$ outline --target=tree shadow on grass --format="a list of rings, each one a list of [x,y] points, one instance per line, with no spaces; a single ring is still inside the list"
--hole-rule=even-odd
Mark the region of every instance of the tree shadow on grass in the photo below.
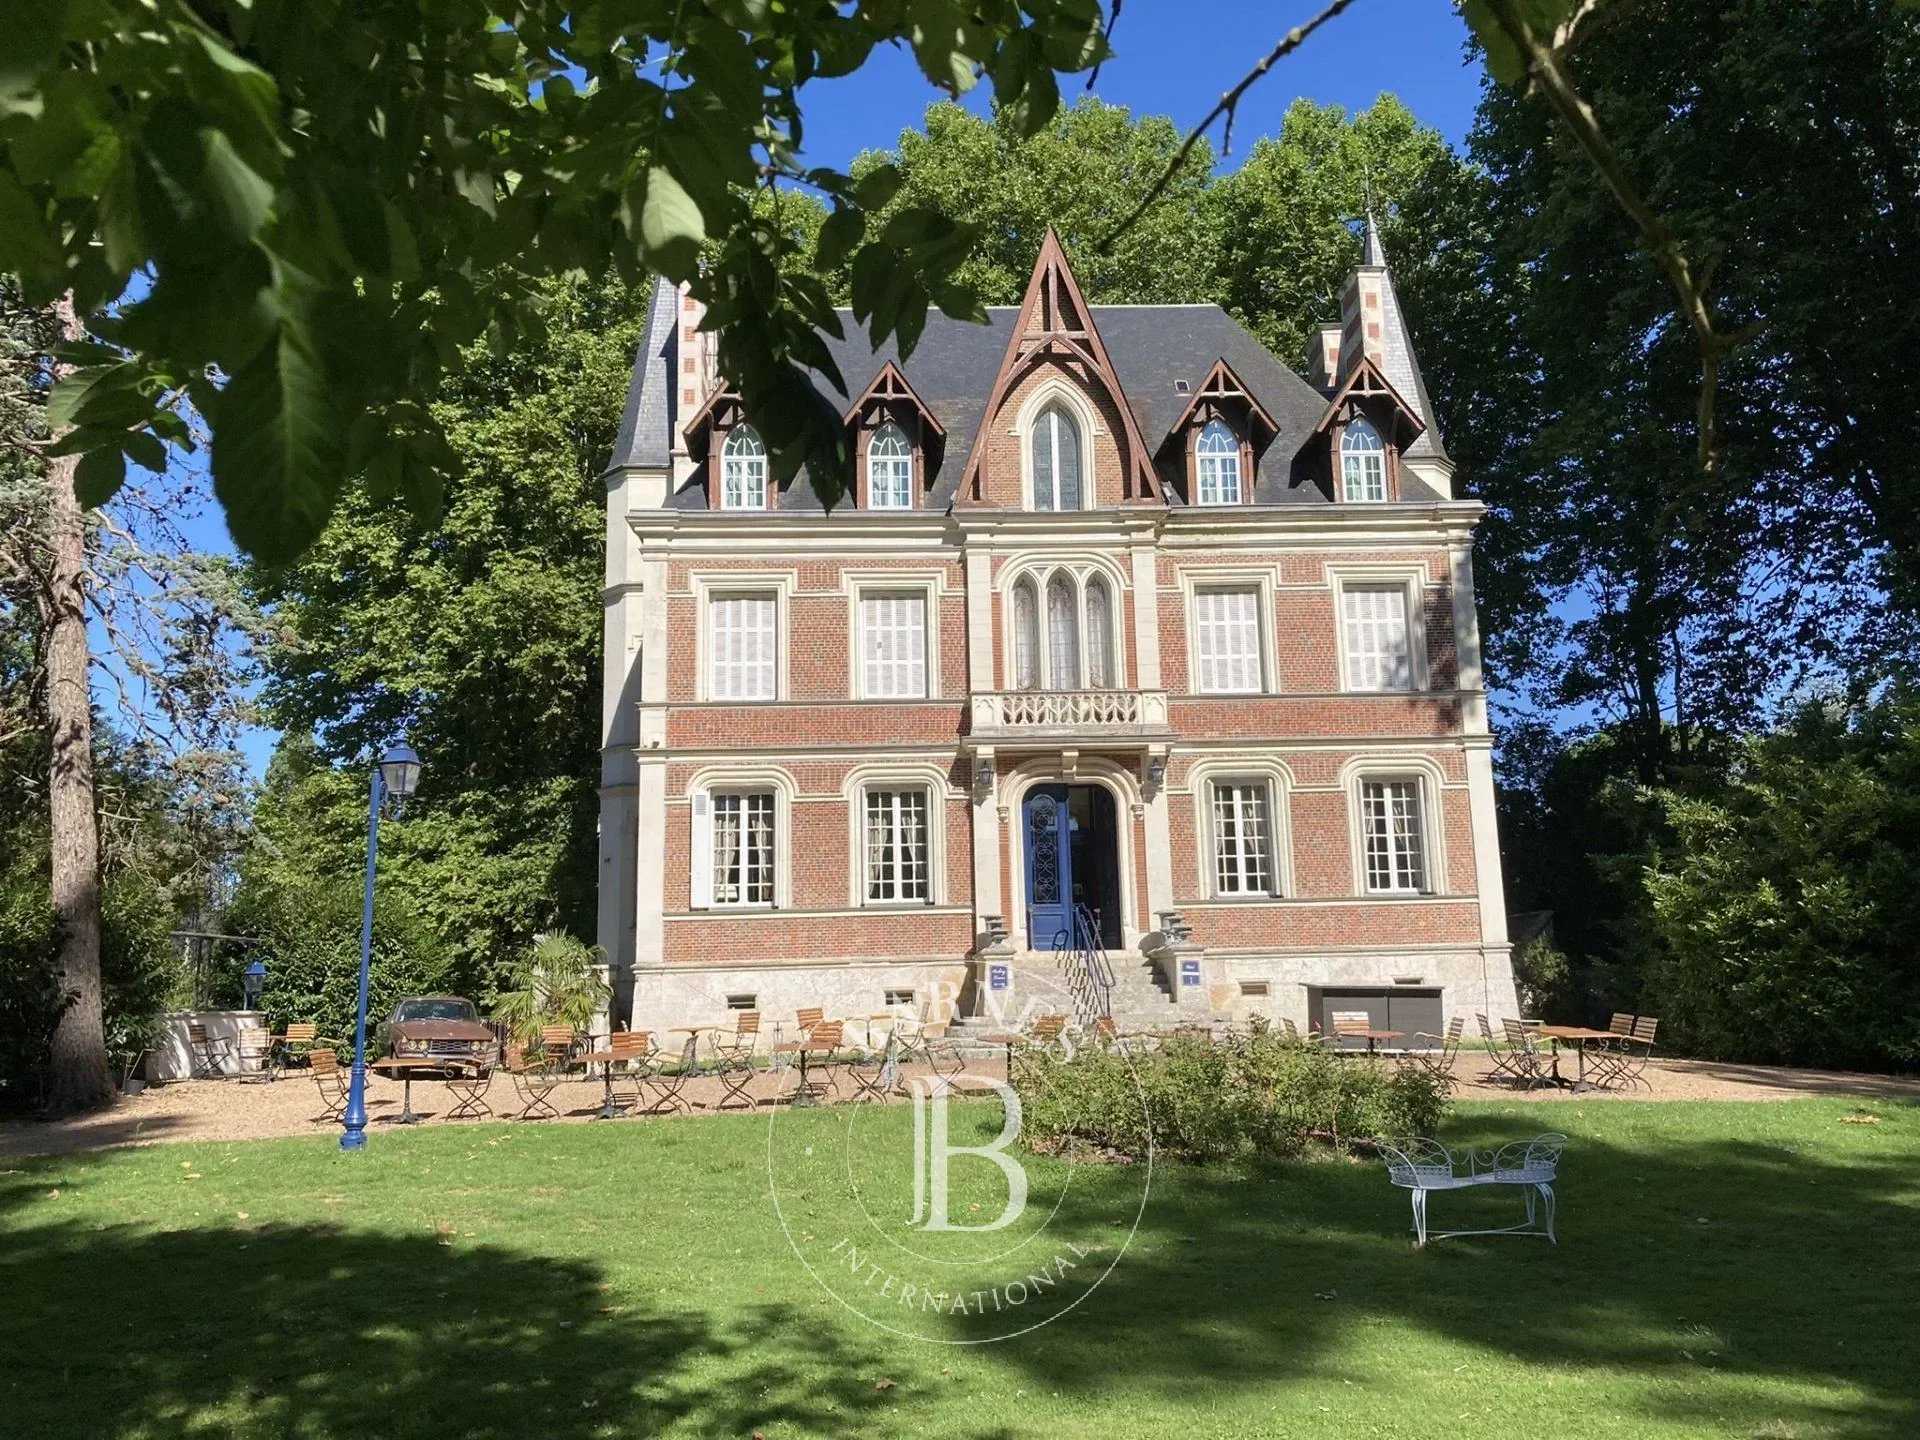
[[[457,1437],[567,1440],[612,1436],[866,1433],[869,1414],[886,1401],[873,1385],[874,1364],[786,1307],[749,1308],[725,1325],[715,1325],[693,1296],[681,1311],[620,1305],[596,1264],[317,1225],[153,1231],[58,1224],[14,1232],[1,1255],[0,1410],[8,1435],[44,1437],[138,1434],[145,1440],[204,1435]]]
[[[1629,1147],[1576,1137],[1561,1168],[1559,1246],[1519,1236],[1458,1239],[1412,1248],[1408,1199],[1374,1163],[1329,1162],[1257,1167],[1162,1167],[1140,1233],[1100,1289],[1065,1323],[1044,1327],[995,1356],[1059,1390],[1098,1393],[1110,1386],[1114,1356],[1124,1356],[1129,1378],[1173,1394],[1360,1373],[1396,1327],[1524,1367],[1501,1378],[1545,1408],[1534,1418],[1550,1424],[1575,1398],[1550,1398],[1541,1377],[1594,1368],[1619,1375],[1609,1407],[1709,1434],[1827,1434],[1905,1440],[1920,1432],[1920,1374],[1911,1296],[1920,1288],[1920,1216],[1910,1143],[1843,1164],[1779,1143],[1657,1141]],[[1522,1218],[1516,1190],[1435,1196],[1429,1221],[1436,1229],[1504,1225]],[[1094,1236],[1109,1221],[1097,1186],[1077,1187],[1060,1223]],[[1527,1132],[1509,1119],[1479,1118],[1455,1124],[1448,1139],[1488,1146]],[[1778,1380],[1812,1387],[1823,1399],[1784,1398]]]

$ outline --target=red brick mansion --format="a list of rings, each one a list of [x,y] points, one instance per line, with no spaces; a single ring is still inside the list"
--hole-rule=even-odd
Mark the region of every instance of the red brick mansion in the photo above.
[[[1453,496],[1453,475],[1372,225],[1359,265],[1297,374],[1215,305],[1087,306],[1057,239],[1048,235],[1022,302],[975,326],[933,315],[911,359],[869,349],[852,320],[835,356],[854,394],[843,413],[857,459],[846,502],[825,510],[806,475],[778,485],[751,416],[715,373],[695,303],[663,285],[656,291],[608,478],[599,936],[616,978],[615,1021],[657,1030],[753,1007],[775,1018],[812,1003],[861,1014],[903,1004],[934,1013],[1013,999],[1071,956],[1095,950],[1113,976],[1113,1010],[1273,1016],[1320,1024],[1332,1010],[1364,1010],[1396,1029],[1436,1029],[1455,1013],[1514,1014],[1470,549],[1481,504]]]

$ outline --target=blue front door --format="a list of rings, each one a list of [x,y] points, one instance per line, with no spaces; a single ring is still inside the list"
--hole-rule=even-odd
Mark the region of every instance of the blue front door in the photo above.
[[[1030,790],[1024,806],[1029,947],[1038,950],[1071,948],[1072,869],[1071,821],[1065,786],[1046,786]]]

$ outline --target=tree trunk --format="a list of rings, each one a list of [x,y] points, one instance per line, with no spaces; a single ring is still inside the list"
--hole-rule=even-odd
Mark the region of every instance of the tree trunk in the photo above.
[[[52,552],[47,659],[47,700],[50,730],[51,899],[57,923],[59,983],[69,1000],[53,1033],[47,1089],[48,1109],[67,1114],[109,1103],[113,1094],[103,1031],[101,980],[101,904],[86,605],[86,536],[84,515],[76,493],[77,456],[58,456],[49,462]],[[69,293],[56,305],[64,339],[77,340],[83,333]]]

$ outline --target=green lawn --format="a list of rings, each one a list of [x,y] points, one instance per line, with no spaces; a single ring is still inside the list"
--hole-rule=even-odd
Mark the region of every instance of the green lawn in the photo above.
[[[796,1257],[767,1196],[771,1152],[794,1244],[826,1268],[833,1235],[865,1234],[854,1191],[881,1217],[905,1202],[907,1180],[837,1160],[847,1111],[695,1121],[381,1131],[360,1157],[340,1156],[330,1138],[160,1148],[10,1164],[0,1179],[0,1434],[26,1436],[740,1437],[937,1435],[943,1437],[1410,1436],[1900,1437],[1920,1432],[1920,1108],[1871,1103],[1878,1124],[1848,1124],[1849,1102],[1802,1103],[1462,1105],[1448,1137],[1484,1141],[1557,1125],[1573,1137],[1562,1172],[1561,1242],[1483,1239],[1409,1248],[1406,1204],[1376,1166],[1324,1161],[1250,1170],[1158,1168],[1139,1231],[1104,1283],[1056,1322],[997,1345],[922,1344],[868,1324],[820,1287]],[[1047,1235],[1111,1257],[1140,1182],[1137,1168],[1035,1164],[1035,1205],[1053,1218]],[[862,1135],[909,1156],[910,1111],[863,1111]],[[979,1338],[977,1317],[918,1314],[912,1322],[940,1340]]]

